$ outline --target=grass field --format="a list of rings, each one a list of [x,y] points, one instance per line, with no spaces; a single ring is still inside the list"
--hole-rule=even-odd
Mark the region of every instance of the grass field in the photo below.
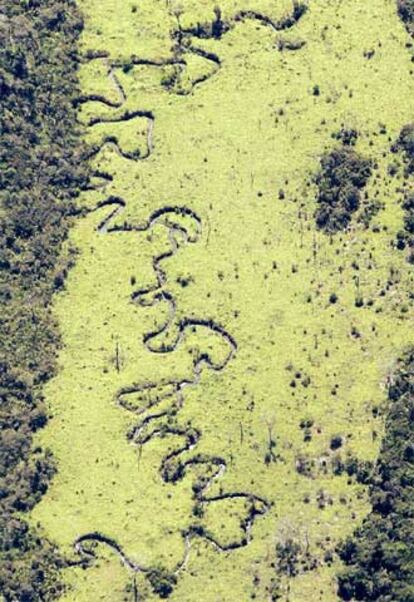
[[[89,558],[89,568],[71,567],[63,571],[69,587],[64,602],[158,600],[148,579],[153,567],[167,569],[177,580],[169,599],[182,602],[270,601],[277,582],[283,601],[337,601],[335,576],[341,568],[334,549],[358,525],[369,510],[366,487],[344,473],[334,474],[339,460],[375,461],[383,428],[385,385],[399,351],[409,342],[413,284],[403,256],[391,244],[401,226],[401,171],[389,176],[390,146],[411,117],[409,101],[413,94],[408,37],[391,0],[358,1],[309,0],[309,10],[290,27],[279,29],[256,17],[234,18],[244,11],[255,11],[277,23],[292,10],[291,2],[221,0],[221,19],[232,27],[218,38],[199,37],[194,26],[214,20],[215,1],[79,0],[86,21],[82,44],[85,60],[80,75],[84,97],[79,112],[91,150],[94,188],[80,196],[84,211],[73,226],[69,244],[78,248],[77,262],[53,308],[63,336],[59,375],[48,384],[46,392],[52,419],[38,438],[56,457],[59,472],[31,517],[73,562]],[[313,181],[321,156],[340,144],[331,136],[345,126],[359,131],[356,149],[375,165],[362,210],[374,199],[383,203],[367,228],[356,214],[348,231],[329,236],[315,227],[316,189]],[[303,561],[296,576],[277,573],[276,545],[296,541]],[[185,473],[172,484],[159,470],[179,462]],[[172,52],[172,34],[180,24],[183,40],[177,54]],[[191,486],[202,482],[195,496]]]

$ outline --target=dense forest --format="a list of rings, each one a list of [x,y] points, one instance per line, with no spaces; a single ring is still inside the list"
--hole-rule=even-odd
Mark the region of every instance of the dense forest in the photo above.
[[[4,0],[0,5],[0,95],[1,99],[0,130],[0,288],[1,303],[0,324],[0,393],[1,397],[0,466],[0,588],[5,600],[24,602],[55,599],[61,590],[57,572],[59,562],[55,548],[28,526],[21,516],[35,505],[47,488],[56,468],[49,453],[32,446],[33,434],[45,425],[47,418],[42,396],[42,385],[53,376],[59,337],[49,309],[52,294],[61,286],[70,261],[61,257],[62,244],[67,234],[69,216],[73,210],[73,200],[86,177],[79,159],[79,142],[72,99],[77,95],[77,40],[83,24],[72,0]]]
[[[370,495],[372,510],[354,536],[344,543],[340,551],[340,556],[349,568],[339,578],[339,594],[343,600],[351,600],[391,602],[411,602],[414,598],[414,511],[413,507],[414,491],[414,349],[410,349],[400,360],[391,381],[388,394],[390,407],[386,423],[386,431],[377,465],[371,480]]]

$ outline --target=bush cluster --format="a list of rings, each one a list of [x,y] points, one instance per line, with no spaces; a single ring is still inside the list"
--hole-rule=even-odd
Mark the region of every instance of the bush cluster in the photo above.
[[[168,598],[173,591],[174,587],[177,582],[177,577],[173,574],[162,568],[154,568],[146,575],[152,587],[153,592],[163,599]]]
[[[360,206],[361,191],[365,186],[371,174],[371,161],[363,157],[352,148],[345,145],[323,156],[321,160],[321,167],[316,177],[316,182],[318,189],[317,199],[318,207],[315,214],[317,227],[328,233],[334,233],[347,228],[353,215]]]
[[[56,349],[60,341],[50,311],[51,296],[68,268],[61,256],[62,244],[66,237],[76,194],[87,178],[81,160],[75,110],[72,101],[77,94],[77,39],[83,25],[73,0],[3,0],[0,10],[0,256],[0,577],[0,591],[5,602],[51,600],[58,596],[61,589],[57,576],[59,558],[54,546],[29,527],[21,515],[32,508],[46,490],[55,468],[50,454],[32,446],[33,433],[46,424],[47,417],[42,396],[42,386],[54,374]]]
[[[410,123],[403,127],[401,131],[397,141],[392,147],[392,152],[402,152],[404,159],[406,167],[405,171],[405,175],[408,176],[414,173],[414,123]]]
[[[409,263],[414,264],[414,194],[408,194],[404,199],[402,206],[404,212],[404,216],[403,220],[404,228],[397,233],[396,240],[396,247],[400,250],[409,249],[409,253],[407,259]]]

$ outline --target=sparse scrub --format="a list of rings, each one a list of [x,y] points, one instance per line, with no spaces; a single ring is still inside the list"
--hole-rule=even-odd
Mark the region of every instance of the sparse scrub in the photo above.
[[[414,175],[414,124],[410,124],[402,128],[400,135],[396,143],[392,147],[393,153],[401,152],[402,154],[405,167],[405,178],[408,183],[404,190],[404,196],[402,204],[403,213],[403,229],[398,231],[396,237],[394,244],[398,250],[408,249],[407,260],[410,264],[414,264],[414,195],[411,191],[410,184]]]

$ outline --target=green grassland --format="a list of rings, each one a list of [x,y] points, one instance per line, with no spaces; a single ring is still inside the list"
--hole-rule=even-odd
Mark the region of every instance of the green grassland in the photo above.
[[[47,385],[46,395],[52,419],[37,439],[56,456],[58,473],[31,517],[75,564],[63,571],[69,587],[64,602],[158,599],[144,573],[127,567],[113,546],[95,542],[95,558],[86,569],[76,565],[82,555],[73,543],[85,534],[98,533],[119,545],[126,557],[142,567],[164,567],[178,579],[169,599],[182,602],[270,601],[272,583],[278,579],[283,601],[337,601],[335,574],[342,569],[334,549],[369,512],[366,487],[346,474],[333,473],[337,460],[375,461],[384,425],[385,386],[397,355],[410,340],[412,278],[404,258],[391,244],[402,224],[401,171],[389,176],[390,146],[409,119],[413,91],[408,36],[397,15],[394,0],[309,0],[309,10],[291,28],[278,31],[255,17],[231,21],[239,11],[254,10],[277,21],[291,11],[291,1],[221,0],[222,19],[234,25],[217,40],[188,35],[175,63],[171,35],[179,22],[183,31],[213,20],[216,1],[80,0],[86,23],[81,45],[85,58],[80,74],[83,93],[80,115],[91,150],[94,188],[80,196],[81,215],[72,228],[69,244],[79,249],[76,263],[53,307],[65,342],[59,357],[60,373]],[[383,204],[367,228],[356,214],[349,229],[330,237],[315,227],[316,191],[312,178],[322,155],[340,144],[331,137],[344,126],[359,130],[356,151],[371,159],[374,166],[361,212],[374,198]],[[128,440],[127,433],[153,410],[138,394],[179,384],[183,403],[169,424],[201,433],[196,445],[181,452],[187,461],[199,454],[224,460],[226,468],[214,477],[200,502],[202,512],[195,516],[192,486],[202,468],[188,463],[184,477],[173,484],[162,480],[159,468],[166,454],[183,446],[184,435],[150,433],[147,439]],[[291,539],[297,541],[308,564],[295,577],[277,576],[275,546]],[[265,501],[246,532],[240,524],[248,516],[252,499]],[[165,395],[158,407],[171,408],[177,392]],[[122,390],[138,411],[128,410],[119,403]],[[208,536],[182,536],[192,524]],[[339,449],[330,444],[335,436],[342,437]],[[305,42],[290,51],[285,42]],[[232,492],[243,494],[238,497],[221,497]]]

